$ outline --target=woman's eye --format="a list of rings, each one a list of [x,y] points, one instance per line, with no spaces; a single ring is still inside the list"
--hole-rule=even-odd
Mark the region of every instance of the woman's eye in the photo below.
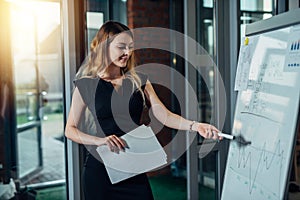
[[[128,47],[124,46],[117,46],[117,48],[119,48],[120,50],[124,50]],[[133,46],[129,46],[128,48],[129,50],[133,50],[135,48]]]

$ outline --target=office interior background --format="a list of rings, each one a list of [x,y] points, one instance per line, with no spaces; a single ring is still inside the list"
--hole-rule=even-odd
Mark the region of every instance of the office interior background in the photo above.
[[[0,182],[7,184],[12,177],[19,190],[27,191],[27,195],[31,195],[38,199],[83,199],[81,187],[81,169],[85,152],[85,148],[64,138],[64,128],[70,105],[73,86],[72,82],[78,69],[89,52],[89,44],[100,26],[107,20],[116,20],[128,25],[131,29],[143,27],[160,27],[174,30],[192,37],[202,46],[216,63],[225,85],[227,110],[223,130],[231,133],[235,105],[236,93],[233,89],[240,43],[245,33],[245,25],[255,22],[298,8],[300,4],[299,0],[186,0],[33,0],[0,0],[0,106]],[[219,199],[221,192],[229,142],[221,142],[206,156],[200,159],[196,151],[188,151],[165,168],[148,173],[155,199]],[[216,90],[214,71],[212,67],[204,67],[200,74],[187,70],[188,63],[181,57],[172,53],[156,49],[136,50],[139,65],[150,63],[160,63],[171,67],[187,78],[196,92],[198,100],[197,121],[210,122],[216,125],[220,123],[217,115],[221,101]],[[157,85],[155,89],[159,97],[170,110],[177,113],[183,113],[183,105],[179,105],[171,90]],[[290,181],[299,185],[300,158],[298,138]],[[162,145],[167,145],[178,132],[168,128],[163,128],[157,136]],[[200,136],[192,145],[196,149],[203,143]],[[172,37],[167,36],[166,42],[172,49],[176,49],[172,42]],[[209,76],[209,82],[204,82],[202,76]],[[170,84],[175,85],[176,81],[170,78]],[[177,151],[170,147],[169,152]],[[157,77],[161,76],[152,71]]]

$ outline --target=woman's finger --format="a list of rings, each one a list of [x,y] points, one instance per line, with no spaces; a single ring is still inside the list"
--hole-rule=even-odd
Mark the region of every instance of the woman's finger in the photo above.
[[[219,138],[218,133],[216,131],[212,131],[213,133],[213,138],[214,140],[218,140]]]
[[[113,138],[116,140],[117,144],[120,149],[124,150],[127,145],[126,146],[125,140],[122,139],[116,136]]]
[[[201,131],[199,131],[200,135],[201,135],[204,137],[204,138],[208,138],[208,131],[209,130],[205,129],[204,130],[202,133],[202,135],[201,133]]]
[[[209,127],[208,131],[209,135],[209,138],[213,138],[214,135],[211,129]]]
[[[109,144],[110,149],[112,152],[119,153],[119,148],[115,140],[115,137],[113,136],[108,136],[107,139],[107,144]]]
[[[120,152],[118,151],[122,150],[120,151],[125,151],[126,142],[122,139],[114,135],[110,135],[112,136],[109,136],[109,140],[113,147],[114,147],[114,151]]]
[[[118,149],[119,150],[125,151],[124,150],[124,148],[122,142],[119,137],[118,137],[114,135],[112,138],[112,140],[114,143],[114,144]]]
[[[113,145],[110,140],[111,139],[107,138],[106,143],[107,144],[109,149],[113,152],[114,150]]]

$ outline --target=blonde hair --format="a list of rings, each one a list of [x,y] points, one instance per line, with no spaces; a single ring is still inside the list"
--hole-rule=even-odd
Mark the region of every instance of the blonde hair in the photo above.
[[[109,21],[104,23],[99,30],[96,35],[93,39],[90,46],[90,54],[86,63],[83,67],[81,74],[81,76],[85,76],[95,78],[97,77],[99,73],[105,72],[106,67],[110,64],[108,57],[108,53],[107,55],[109,45],[113,40],[115,36],[123,32],[129,35],[133,40],[133,35],[129,28],[123,24],[115,21]],[[127,66],[120,69],[122,74],[129,78],[134,84],[142,93],[143,98],[145,98],[141,89],[141,79],[137,74],[135,70],[135,59],[133,51],[127,62]]]

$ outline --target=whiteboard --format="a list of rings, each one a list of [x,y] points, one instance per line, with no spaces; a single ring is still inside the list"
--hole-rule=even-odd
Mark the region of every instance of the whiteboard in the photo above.
[[[300,41],[300,25],[292,26],[262,33],[245,38],[245,42],[241,44],[236,77],[235,88],[238,92],[232,134],[237,135],[241,134],[247,141],[251,141],[251,145],[244,147],[240,147],[234,142],[230,143],[224,179],[221,200],[246,200],[250,199],[279,200],[284,199],[285,191],[287,183],[294,145],[295,133],[299,108],[300,80],[300,49],[298,48]]]

